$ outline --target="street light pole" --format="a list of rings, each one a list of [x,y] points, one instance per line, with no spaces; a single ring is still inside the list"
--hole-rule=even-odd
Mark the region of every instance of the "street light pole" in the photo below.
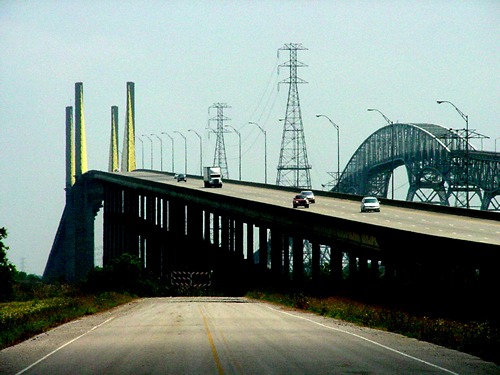
[[[151,158],[151,170],[153,170],[153,140],[148,136],[144,134],[141,136],[148,138],[151,144],[151,148],[150,152]]]
[[[194,130],[192,129],[187,130],[193,132],[198,136],[200,143],[200,173],[201,177],[203,175],[202,158],[203,154],[202,145],[202,138],[200,134]]]
[[[224,126],[232,128],[234,132],[238,135],[239,139],[239,179],[241,182],[241,167],[242,163],[241,152],[241,133],[232,126],[230,125],[226,125]]]
[[[261,131],[264,135],[265,143],[265,163],[264,161],[265,167],[265,184],[267,184],[267,136],[266,132],[260,125],[255,122],[249,122],[249,124],[253,124],[257,126]]]
[[[169,134],[165,132],[161,132],[161,134],[165,134],[166,135],[170,138],[171,142],[171,172],[174,173],[174,142],[173,137],[169,135]]]
[[[391,199],[394,200],[394,123],[388,118],[379,110],[378,109],[370,108],[371,109],[367,109],[367,111],[375,111],[382,115],[383,117],[391,127],[391,191]]]
[[[178,133],[180,135],[184,138],[185,148],[184,156],[185,166],[185,174],[187,174],[187,140],[185,136],[180,132],[178,131],[174,131],[174,133]]]
[[[495,138],[495,144],[494,142],[495,146],[495,154],[497,151],[497,140],[500,139],[500,137],[496,137],[498,138]]]
[[[468,209],[470,208],[469,191],[469,126],[468,115],[465,114],[459,109],[450,101],[446,101],[438,100],[437,102],[438,104],[447,103],[454,107],[455,109],[460,115],[466,123],[465,146],[465,156],[466,176],[466,208]]]
[[[339,183],[340,181],[340,141],[339,130],[339,126],[331,120],[328,116],[320,114],[317,114],[316,117],[325,117],[335,128],[337,132],[337,191],[340,191]]]
[[[160,152],[161,160],[160,158],[161,164],[161,171],[163,171],[163,153],[162,148],[163,150],[162,144],[162,140],[159,136],[155,134],[151,134],[151,136],[155,136],[158,140],[159,138],[160,144]]]

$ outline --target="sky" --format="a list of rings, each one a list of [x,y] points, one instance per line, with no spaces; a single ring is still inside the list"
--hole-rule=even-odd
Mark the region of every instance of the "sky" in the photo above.
[[[280,150],[289,86],[278,83],[287,79],[290,71],[282,66],[291,58],[284,44],[299,43],[306,49],[298,51],[298,60],[306,66],[298,68],[298,77],[307,82],[298,86],[305,140],[313,189],[321,190],[332,179],[328,172],[336,172],[339,153],[341,170],[366,138],[387,123],[379,113],[366,111],[374,107],[395,123],[431,123],[462,130],[466,123],[450,104],[437,105],[436,100],[448,100],[469,117],[469,128],[489,138],[474,141],[477,148],[490,151],[500,147],[500,2],[496,0],[449,1],[441,0],[404,1],[220,0],[113,1],[109,0],[50,0],[28,1],[0,0],[0,227],[7,228],[8,259],[21,271],[42,276],[65,204],[65,107],[75,105],[75,82],[83,82],[84,108],[89,170],[108,170],[111,106],[119,106],[119,141],[121,149],[125,120],[127,82],[135,82],[136,133],[142,141],[137,144],[137,167],[171,170],[172,151],[170,135],[174,140],[174,170],[182,174],[187,150],[188,174],[200,174],[200,140],[195,132],[202,136],[203,164],[211,165],[215,155],[215,135],[207,126],[215,127],[213,104],[226,103],[224,113],[228,132],[223,135],[230,179],[239,179],[239,138],[234,128],[241,134],[241,180],[264,182],[266,155],[268,183],[276,183]],[[406,195],[405,178],[396,181],[396,194]],[[339,151],[336,130],[325,117],[316,118],[316,113],[328,116],[339,128]],[[266,131],[267,155],[262,131],[250,122],[256,122]],[[97,253],[102,239],[96,238]]]

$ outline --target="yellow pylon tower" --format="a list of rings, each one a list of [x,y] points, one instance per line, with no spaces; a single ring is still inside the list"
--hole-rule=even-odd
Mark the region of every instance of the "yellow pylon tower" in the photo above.
[[[73,106],[67,106],[66,109],[66,191],[68,192],[73,185],[75,181],[75,161],[74,154],[75,150],[74,139],[74,133],[73,110]]]
[[[123,144],[122,153],[122,166],[121,170],[124,172],[132,171],[136,169],[135,144],[135,105],[134,82],[127,82],[127,102],[126,121]]]
[[[114,172],[118,171],[119,166],[118,147],[118,106],[111,106],[111,131],[110,150],[108,172]]]
[[[86,140],[85,131],[84,110],[83,101],[83,83],[78,81],[75,85],[75,177],[77,178],[84,173],[88,171],[87,156]]]

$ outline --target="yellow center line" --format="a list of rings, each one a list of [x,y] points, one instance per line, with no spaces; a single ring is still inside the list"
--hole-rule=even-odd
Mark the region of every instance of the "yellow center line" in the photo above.
[[[220,359],[218,355],[217,350],[214,343],[213,338],[208,325],[208,322],[200,307],[198,307],[203,319],[205,330],[206,330],[211,349],[214,360],[215,361],[218,372],[218,374],[223,375],[224,371],[221,364]]]

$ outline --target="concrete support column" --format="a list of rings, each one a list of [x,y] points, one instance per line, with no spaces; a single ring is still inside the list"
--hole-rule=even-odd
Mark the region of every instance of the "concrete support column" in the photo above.
[[[304,265],[303,258],[304,242],[302,238],[296,237],[294,235],[292,244],[293,264],[293,281],[302,281],[304,276]]]
[[[271,272],[274,278],[278,278],[281,277],[283,270],[283,235],[280,231],[275,228],[272,228],[271,233]]]
[[[357,275],[357,259],[355,255],[351,252],[348,253],[348,258],[349,262],[348,264],[349,274],[349,278],[352,279],[356,277]]]
[[[254,247],[254,227],[253,223],[247,223],[247,261],[250,268],[251,269],[253,268],[254,262],[254,253],[253,255]]]
[[[311,243],[312,247],[312,262],[311,266],[312,280],[315,281],[319,281],[320,277],[320,244],[316,241],[315,241]]]
[[[213,215],[213,245],[217,247],[218,248],[221,246],[220,241],[220,218],[218,214],[214,212]]]
[[[370,269],[370,273],[373,279],[378,280],[379,278],[379,263],[377,259],[373,259],[371,260]]]
[[[259,268],[263,270],[267,270],[268,256],[267,232],[267,228],[263,226],[259,226]]]
[[[169,224],[171,235],[177,238],[182,238],[185,234],[185,222],[186,218],[185,211],[185,203],[177,200],[169,200],[169,213],[170,223]]]
[[[125,189],[123,192],[123,200],[124,198],[123,206],[124,212],[123,235],[125,239],[122,249],[125,249],[130,254],[137,256],[139,256],[139,227],[138,223],[139,203],[139,195],[137,191],[130,189]]]
[[[211,215],[210,211],[206,210],[203,212],[204,222],[204,228],[203,237],[205,242],[207,243],[211,243]]]
[[[237,219],[236,221],[235,219],[234,238],[234,247],[236,255],[238,259],[243,260],[244,258],[244,245],[243,243],[244,239],[243,235],[244,231],[243,225],[244,226],[243,222],[241,220]]]
[[[161,247],[162,279],[168,280],[172,271],[171,266],[172,261],[171,258],[171,254],[172,250],[169,244],[168,219],[168,199],[165,195],[161,198],[162,202],[162,219],[163,225],[161,231],[161,241],[162,245]]]
[[[187,234],[189,241],[194,241],[198,243],[203,239],[203,213],[200,207],[195,204],[189,204],[187,207]]]
[[[383,261],[384,269],[384,274],[383,279],[390,281],[394,280],[396,273],[396,269],[394,265],[394,264],[389,261],[385,261],[384,263]]]
[[[147,225],[146,208],[146,201],[147,197],[146,197],[144,192],[140,193],[137,198],[138,200],[139,210],[137,219],[138,223],[137,222],[138,244],[138,249],[137,253],[144,267],[145,266],[146,250],[146,231],[145,229]]]
[[[118,245],[118,240],[117,235],[118,229],[116,214],[116,190],[110,185],[106,185],[104,188],[104,199],[103,222],[103,265],[107,265],[110,259],[114,258],[115,250]]]
[[[155,194],[152,193],[147,196],[147,218],[148,216],[146,232],[147,233],[146,264],[147,270],[158,276],[160,275],[161,271],[160,238],[160,227],[158,217],[158,215],[160,200]]]
[[[185,203],[179,200],[175,199],[169,201],[169,216],[170,220],[169,225],[170,230],[169,233],[169,241],[168,245],[172,261],[172,267],[175,269],[183,260],[185,253],[179,251],[180,249],[184,249],[186,245],[185,238],[186,240],[185,231]]]
[[[284,278],[287,280],[291,279],[290,278],[290,244],[291,240],[293,241],[290,236],[286,235],[285,235],[283,239],[283,270]]]
[[[368,260],[366,256],[360,256],[358,259],[358,268],[359,278],[364,279],[362,280],[367,280],[369,277],[368,272],[369,274],[368,265]]]
[[[343,252],[338,248],[340,247],[338,243],[335,242],[330,245],[330,274],[333,282],[340,282],[343,278]]]
[[[226,253],[230,251],[230,232],[231,234],[230,228],[231,220],[226,216],[221,216],[221,249]]]

